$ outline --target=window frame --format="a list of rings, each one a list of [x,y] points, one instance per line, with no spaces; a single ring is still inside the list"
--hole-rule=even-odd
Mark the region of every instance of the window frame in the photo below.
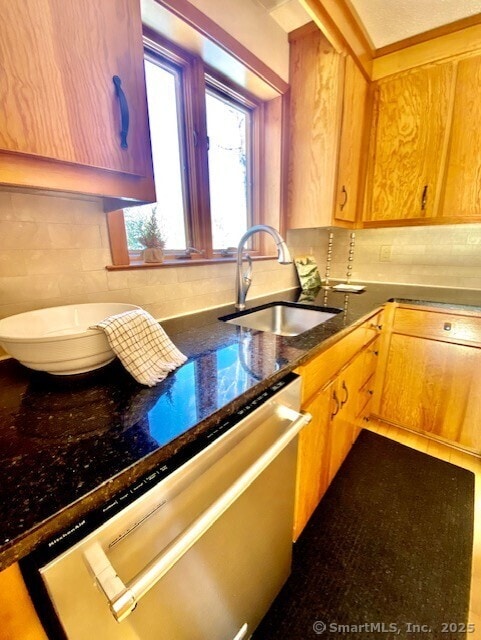
[[[261,133],[263,118],[262,102],[244,90],[242,90],[227,79],[222,77],[212,69],[206,66],[206,90],[237,104],[249,112],[251,124],[249,128],[247,145],[250,153],[248,165],[248,191],[251,225],[261,224],[260,192],[263,187],[261,169]],[[257,234],[251,237],[247,251],[253,256],[261,255],[263,247],[263,237]],[[213,250],[213,257],[221,257],[221,252]]]
[[[175,79],[177,106],[177,121],[179,133],[179,153],[181,165],[181,173],[182,195],[184,217],[184,221],[186,232],[186,247],[192,245],[193,241],[191,235],[192,223],[192,219],[189,177],[189,165],[187,159],[187,149],[188,147],[186,139],[187,134],[186,127],[186,108],[184,92],[184,76],[186,65],[181,63],[171,55],[167,56],[158,52],[145,48],[144,51],[144,59],[166,70],[174,75]],[[179,249],[175,250],[166,250],[164,254],[168,255],[179,253]],[[136,253],[129,249],[129,254]]]
[[[145,26],[144,31],[144,54],[146,59],[178,70],[182,78],[180,85],[180,111],[184,119],[182,124],[183,136],[181,156],[184,161],[183,175],[187,245],[199,249],[202,253],[186,256],[185,263],[190,264],[203,260],[235,260],[235,252],[228,255],[218,250],[213,251],[210,206],[207,127],[205,104],[205,92],[211,90],[237,103],[250,112],[251,122],[251,133],[249,143],[251,150],[250,170],[248,177],[252,225],[264,222],[262,214],[263,192],[265,185],[265,173],[263,163],[265,127],[265,102],[250,93],[204,63],[200,57],[189,52]],[[140,251],[128,250],[122,209],[109,214],[107,218],[114,267],[143,266]],[[272,258],[276,255],[266,247],[266,234],[255,234],[247,251],[255,258]],[[184,262],[178,259],[179,251],[166,251],[166,260],[160,266],[171,266]],[[279,227],[283,226],[282,210],[279,219]]]
[[[208,183],[205,179],[207,167],[199,150],[203,145],[199,142],[207,137],[205,123],[202,118],[202,112],[199,104],[198,95],[203,95],[204,84],[199,73],[199,59],[193,55],[157,34],[144,35],[144,56],[155,63],[165,61],[173,67],[178,69],[181,75],[181,80],[179,90],[179,113],[183,119],[181,126],[183,133],[183,139],[181,143],[181,158],[184,163],[183,172],[183,179],[186,227],[186,239],[187,247],[204,247],[205,255],[210,256],[206,241],[205,231],[198,222],[208,214],[210,221]],[[165,253],[167,257],[180,252],[172,251]]]

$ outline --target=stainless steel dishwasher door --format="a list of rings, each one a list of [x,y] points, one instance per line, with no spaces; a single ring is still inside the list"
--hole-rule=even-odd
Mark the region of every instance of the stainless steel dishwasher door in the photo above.
[[[299,413],[300,379],[295,379],[243,419],[240,409],[240,422],[156,486],[74,546],[42,568],[40,572],[65,633],[71,640],[225,640],[249,638],[289,575],[291,558],[297,447],[297,434],[310,417]],[[131,598],[132,592],[138,601],[115,619],[105,593],[121,593],[120,601]]]

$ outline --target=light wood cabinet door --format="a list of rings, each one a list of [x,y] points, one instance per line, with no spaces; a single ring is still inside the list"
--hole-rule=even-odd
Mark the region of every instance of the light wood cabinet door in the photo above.
[[[309,228],[330,225],[332,221],[336,192],[336,180],[342,103],[343,57],[334,50],[317,28],[312,32],[290,42],[290,130],[287,222],[288,228]]]
[[[18,563],[16,563],[0,572],[0,637],[4,640],[49,640],[39,620],[22,577]]]
[[[294,541],[298,538],[350,449],[359,431],[359,424],[365,414],[360,411],[368,404],[361,399],[361,390],[373,376],[377,361],[377,337],[383,312],[379,311],[328,349],[297,369],[303,380],[302,409],[313,415],[313,420],[301,432],[299,437],[294,524]]]
[[[296,489],[296,496],[294,520],[294,541],[298,538],[328,487],[329,452],[327,447],[328,441],[328,425],[330,418],[330,410],[332,390],[335,383],[331,383],[321,390],[307,403],[303,406],[304,410],[309,412],[314,419],[300,432],[298,448],[298,459]]]
[[[68,176],[72,166],[122,174],[130,177],[148,178],[153,193],[152,170],[143,62],[142,28],[139,2],[135,0],[82,0],[67,3],[63,0],[0,0],[2,19],[0,23],[0,69],[0,151],[9,153],[12,162],[0,162],[0,181],[32,187],[50,186],[55,180],[42,184],[41,167],[46,172],[57,172],[57,184],[63,186],[61,172]],[[121,115],[121,100],[117,95],[113,77],[119,77],[125,98],[124,119]],[[122,144],[121,131],[126,125],[126,107],[128,111],[129,126],[126,143]],[[111,187],[104,190],[106,195],[117,195],[115,188]],[[83,174],[87,183],[85,192],[89,193],[88,184],[92,174]],[[77,182],[82,181],[82,172],[77,172]],[[35,166],[34,161],[49,162]],[[12,167],[16,167],[18,176],[14,176]],[[19,175],[29,170],[31,175]]]
[[[312,414],[314,420],[301,431],[299,439],[294,526],[294,542],[298,538],[348,453],[358,432],[356,425],[356,416],[359,399],[358,394],[364,361],[364,351],[340,374],[313,396],[310,401],[303,405],[303,409]]]
[[[358,207],[358,198],[361,163],[361,158],[368,86],[368,82],[352,59],[348,56],[345,61],[345,68],[341,135],[339,157],[339,168],[337,186],[337,192],[334,215],[335,220],[344,221],[354,223],[356,219]]]
[[[358,433],[357,422],[359,403],[359,392],[364,380],[363,374],[365,367],[364,350],[355,357],[355,358],[344,370],[340,372],[332,392],[332,397],[328,437],[329,463],[328,482],[331,482],[351,448]]]
[[[443,217],[452,217],[481,218],[481,129],[479,125],[481,118],[481,55],[462,60],[458,63],[457,72],[456,91],[451,132],[450,147],[447,165],[446,182],[442,211]]]
[[[454,63],[445,63],[415,70],[378,82],[375,94],[371,137],[370,160],[363,217],[365,222],[381,222],[398,220],[431,218],[437,214],[448,140],[449,121],[454,93]]]
[[[477,451],[481,451],[481,431],[479,427],[481,415],[481,392],[479,382],[479,372],[481,368],[481,349],[474,347],[404,335],[392,334],[386,364],[380,402],[380,417],[386,420],[417,431],[440,437]]]

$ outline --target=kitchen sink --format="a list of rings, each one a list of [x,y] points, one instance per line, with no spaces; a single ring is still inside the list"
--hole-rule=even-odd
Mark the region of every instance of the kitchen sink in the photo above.
[[[219,320],[246,328],[272,333],[283,336],[296,336],[328,320],[341,312],[342,309],[326,307],[322,308],[300,304],[283,302],[274,302],[245,311],[220,317]]]

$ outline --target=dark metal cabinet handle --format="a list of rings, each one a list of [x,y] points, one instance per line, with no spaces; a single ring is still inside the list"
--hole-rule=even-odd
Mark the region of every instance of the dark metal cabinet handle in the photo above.
[[[421,209],[423,212],[426,208],[427,201],[427,197],[428,185],[425,185],[423,189],[421,201]]]
[[[127,137],[129,129],[129,109],[127,100],[124,92],[121,87],[121,78],[115,74],[112,79],[114,83],[117,97],[119,102],[121,119],[120,142],[121,148],[126,149],[128,148]]]
[[[341,407],[345,405],[349,398],[349,392],[345,382],[344,380],[342,383],[342,389],[344,390],[345,396],[344,400],[341,401]]]
[[[335,390],[333,392],[333,396],[332,396],[336,404],[336,408],[335,409],[331,415],[331,420],[337,415],[341,407],[340,403]]]
[[[348,194],[346,189],[344,185],[343,184],[341,191],[342,194],[344,194],[344,200],[340,205],[340,209],[342,212],[347,203],[348,199]]]

